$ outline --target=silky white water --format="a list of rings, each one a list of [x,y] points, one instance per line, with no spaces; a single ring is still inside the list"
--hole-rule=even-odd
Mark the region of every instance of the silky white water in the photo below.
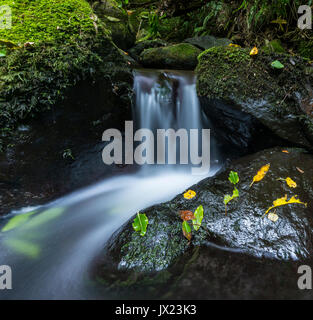
[[[89,278],[89,269],[92,261],[101,251],[111,234],[138,211],[142,212],[150,205],[169,200],[205,177],[192,175],[189,166],[160,166],[154,167],[146,165],[144,169],[140,169],[135,173],[111,178],[66,196],[46,205],[35,208],[23,208],[19,211],[10,213],[0,221],[0,228],[4,227],[13,216],[25,217],[15,228],[0,232],[0,265],[9,265],[12,269],[12,290],[0,290],[0,298],[9,299],[71,299],[110,298],[110,296],[99,295],[99,291],[94,289]],[[136,99],[133,112],[137,128],[161,129],[174,128],[201,128],[209,123],[201,113],[195,87],[195,77],[190,73],[163,71],[138,71],[135,75],[134,88]],[[210,175],[214,175],[220,166],[216,163],[211,166]],[[24,215],[30,211],[29,217]],[[216,150],[210,150],[214,154]]]

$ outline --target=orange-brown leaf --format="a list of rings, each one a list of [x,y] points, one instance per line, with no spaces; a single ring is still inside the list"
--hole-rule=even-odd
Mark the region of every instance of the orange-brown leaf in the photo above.
[[[251,182],[250,187],[256,182],[258,182],[262,180],[265,176],[269,170],[270,166],[270,164],[266,164],[268,165],[264,165],[257,173],[254,177],[252,183]]]
[[[196,219],[195,218],[195,217],[192,211],[185,210],[181,210],[180,212],[180,216],[182,220],[187,221]]]

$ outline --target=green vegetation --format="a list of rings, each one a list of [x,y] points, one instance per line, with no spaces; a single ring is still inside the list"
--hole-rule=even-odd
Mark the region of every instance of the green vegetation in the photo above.
[[[225,215],[227,215],[227,204],[234,199],[239,197],[239,192],[237,188],[235,187],[234,187],[233,191],[233,195],[232,196],[228,195],[228,194],[224,196],[225,211]],[[237,172],[231,171],[229,175],[229,180],[234,186],[239,182],[239,177]]]
[[[141,214],[138,212],[136,217],[134,220],[133,225],[132,223],[133,229],[137,232],[139,232],[141,236],[144,236],[146,234],[147,228],[147,227],[149,223],[147,216],[145,214]]]

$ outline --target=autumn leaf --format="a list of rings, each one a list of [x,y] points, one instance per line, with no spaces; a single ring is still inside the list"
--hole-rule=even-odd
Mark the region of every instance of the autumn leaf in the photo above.
[[[195,219],[195,217],[192,211],[185,210],[181,210],[180,212],[180,216],[182,220],[187,221]]]
[[[297,183],[294,181],[289,177],[285,178],[287,179],[279,178],[276,180],[285,181],[290,188],[295,188],[297,187]]]
[[[227,46],[232,47],[240,48],[241,46],[237,44],[236,44],[231,43]]]
[[[258,182],[262,180],[264,178],[268,171],[270,167],[270,164],[266,164],[268,165],[263,166],[257,173],[254,177],[252,183],[251,182],[250,187],[256,182]]]
[[[187,199],[191,199],[195,197],[196,196],[196,192],[192,190],[188,190],[188,191],[184,193],[184,198]]]
[[[186,240],[190,241],[192,236],[191,233],[191,228],[187,221],[185,221],[182,223],[182,227],[183,235],[188,239]]]
[[[285,153],[289,154],[289,151],[287,150],[282,150],[283,153]]]
[[[250,51],[250,56],[254,56],[258,54],[258,49],[259,48],[255,47]]]
[[[146,234],[147,226],[149,222],[147,216],[144,214],[140,214],[138,211],[136,218],[135,218],[133,223],[132,224],[133,228],[136,232],[140,232],[140,235],[143,236]]]
[[[273,201],[273,206],[268,209],[265,213],[264,216],[270,211],[275,208],[286,205],[291,204],[301,204],[307,207],[307,203],[304,203],[297,199],[297,195],[293,196],[292,196],[290,200],[287,200],[287,195],[284,196],[284,197],[276,199],[277,200]]]
[[[304,171],[298,167],[295,168],[302,174],[304,174]]]
[[[194,215],[195,217],[192,221],[194,229],[197,231],[198,231],[201,225],[203,218],[203,207],[201,204],[195,211]]]
[[[268,215],[268,219],[274,222],[276,222],[279,218],[279,216],[275,213],[276,211],[274,213],[270,212]]]

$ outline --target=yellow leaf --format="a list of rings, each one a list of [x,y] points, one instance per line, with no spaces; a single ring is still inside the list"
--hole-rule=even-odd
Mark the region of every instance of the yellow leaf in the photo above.
[[[241,46],[237,44],[234,44],[230,43],[229,46],[232,47],[240,48]]]
[[[292,178],[287,177],[285,181],[286,181],[287,185],[292,188],[296,188],[297,186],[296,182],[291,179]]]
[[[282,150],[283,153],[287,153],[288,155],[289,151],[287,150]]]
[[[254,177],[252,183],[251,182],[250,187],[256,182],[258,182],[262,180],[264,178],[268,171],[270,167],[270,164],[266,164],[268,165],[263,166]]]
[[[192,190],[188,190],[185,194],[184,192],[184,198],[187,199],[191,199],[195,197],[196,196],[196,192]]]
[[[287,179],[279,178],[277,180],[285,181],[289,187],[294,188],[298,187],[297,186],[297,183],[290,178],[290,177],[285,178]]]
[[[285,197],[280,198],[273,201],[273,206],[268,209],[265,213],[265,215],[271,210],[277,207],[281,206],[295,203],[296,204],[302,204],[306,207],[307,207],[307,203],[304,203],[297,199],[297,195],[291,197],[291,199],[287,201],[287,195],[285,195]]]
[[[268,215],[268,219],[274,222],[276,222],[278,219],[279,218],[277,214],[273,213],[269,213]]]
[[[254,56],[258,54],[258,49],[259,48],[255,47],[251,50],[250,55],[250,56]]]

